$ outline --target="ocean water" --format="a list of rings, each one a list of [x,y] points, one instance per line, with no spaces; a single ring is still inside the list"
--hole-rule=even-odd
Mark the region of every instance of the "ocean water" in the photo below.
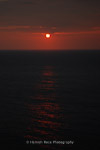
[[[95,148],[99,145],[100,127],[100,50],[70,50],[62,51],[64,50],[54,51],[28,51],[2,50],[0,53],[0,142],[6,144],[14,146],[22,145],[26,147],[34,147],[42,149],[58,150],[62,150],[64,147],[68,147],[70,149],[76,147],[85,150],[91,148],[89,147]],[[61,144],[53,143],[53,141],[74,141],[74,144]],[[48,140],[49,144],[43,143],[43,142]],[[36,144],[36,141],[41,143]]]

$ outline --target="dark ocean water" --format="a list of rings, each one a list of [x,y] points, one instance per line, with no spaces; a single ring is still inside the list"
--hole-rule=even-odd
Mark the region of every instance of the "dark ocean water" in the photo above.
[[[100,129],[100,51],[94,50],[84,50],[78,51],[75,50],[71,51],[0,51],[0,142],[6,144],[14,146],[22,145],[26,147],[39,147],[40,149],[61,150],[65,147],[68,147],[68,149],[77,147],[82,150],[88,149],[91,147],[95,149],[99,144]],[[43,142],[44,140],[53,142],[54,140],[59,141],[74,141],[74,145],[68,144],[70,145],[54,144],[49,145],[43,144],[33,144],[33,141],[39,141]]]

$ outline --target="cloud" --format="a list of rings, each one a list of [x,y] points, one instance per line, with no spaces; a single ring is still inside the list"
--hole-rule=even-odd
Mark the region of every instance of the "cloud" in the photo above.
[[[40,34],[50,33],[56,35],[71,36],[81,35],[85,35],[96,34],[96,35],[100,34],[100,27],[93,27],[88,30],[72,31],[68,31],[62,28],[62,29],[57,27],[53,27],[41,26],[18,26],[14,25],[16,26],[0,26],[0,31],[2,32],[6,31],[7,33],[7,31],[12,32],[17,32],[15,31],[19,32],[17,31],[24,32],[29,32],[33,34],[33,35]]]
[[[100,29],[99,25],[98,27],[93,27],[92,29],[96,30],[100,30]]]
[[[72,35],[85,35],[96,34],[100,34],[100,31],[83,31],[81,32],[56,32],[53,34],[58,35],[67,35],[65,36],[69,35],[67,36]]]
[[[100,27],[100,11],[98,3],[100,3],[100,1],[98,2],[93,1],[95,0],[87,0],[82,1],[74,0],[28,0],[7,0],[0,0],[0,25],[2,26],[0,30],[19,30],[37,32],[52,32],[50,33],[59,32],[76,32],[89,30],[98,30],[96,26]],[[29,28],[28,28],[24,26],[29,26]],[[94,29],[90,28],[95,27]],[[8,3],[3,3],[6,2]]]
[[[31,27],[29,26],[6,26],[4,27],[0,27],[0,30],[10,30],[23,29],[29,29]]]
[[[0,26],[0,31],[11,31],[9,32],[14,31],[21,31],[28,32],[32,32],[36,33],[37,32],[41,33],[45,32],[43,33],[47,32],[54,33],[55,32],[57,28],[55,27],[39,26],[18,26],[14,25],[16,26]]]

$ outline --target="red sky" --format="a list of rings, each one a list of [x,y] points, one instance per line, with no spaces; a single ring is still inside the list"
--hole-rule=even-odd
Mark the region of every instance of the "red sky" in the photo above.
[[[32,0],[29,1],[25,0],[0,0],[0,49],[55,49],[100,49],[100,1],[96,0],[97,1],[91,0],[84,0],[84,2],[76,0],[67,1],[63,0],[55,0],[51,1],[47,0],[38,0],[40,1]],[[46,39],[45,37],[45,33],[51,33],[51,37],[50,39]]]
[[[71,33],[59,33],[51,34],[51,38],[50,39],[46,39],[44,34],[40,33],[36,34],[29,32],[24,32],[18,31],[14,32],[10,32],[6,31],[8,32],[0,32],[0,49],[34,49],[100,49],[100,31],[90,32],[91,31],[87,32]]]

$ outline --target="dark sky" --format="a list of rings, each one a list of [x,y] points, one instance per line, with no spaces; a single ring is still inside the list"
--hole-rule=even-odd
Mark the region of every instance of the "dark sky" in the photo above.
[[[99,49],[100,47],[99,41],[100,37],[100,0],[0,0],[0,33],[1,31],[0,41],[5,42],[10,42],[12,41],[6,38],[9,37],[14,37],[15,39],[14,43],[18,42],[18,35],[19,33],[19,37],[21,33],[23,39],[21,40],[24,40],[26,35],[31,39],[35,32],[37,34],[46,33],[50,32],[51,34],[55,35],[58,40],[62,37],[64,41],[68,40],[69,34],[71,39],[72,36],[71,42],[73,42],[73,38],[78,42],[80,34],[83,35],[81,42],[81,43],[85,44],[85,41],[82,39],[88,39],[87,34],[91,34],[91,38],[89,39],[89,43],[91,43],[94,36],[95,41],[94,42],[93,48],[95,48]],[[12,47],[12,48],[17,49],[16,44],[12,46],[10,45],[12,44],[8,44],[8,49]],[[19,49],[24,49],[24,45],[20,43]],[[29,47],[29,49],[39,48],[33,45],[33,46]],[[88,41],[86,44],[86,49],[91,48],[93,47],[91,46],[87,46]],[[2,45],[0,49],[4,49],[7,48],[7,45],[6,47]],[[69,46],[65,45],[65,50],[66,49],[69,48],[70,50],[70,44]],[[73,45],[73,49],[77,49],[78,43],[77,46]],[[55,50],[56,46],[52,45],[51,48],[52,50],[53,46]],[[84,49],[83,45],[78,48]],[[40,47],[40,49],[44,48],[43,45]],[[35,37],[33,38],[33,42],[34,44],[34,39]],[[65,42],[60,45],[62,45],[67,42]],[[15,38],[15,33],[17,34]],[[62,47],[59,48],[64,48],[64,46]],[[39,42],[38,40],[37,38],[37,42]],[[47,46],[50,46],[50,42],[49,45]],[[74,37],[77,36],[76,38]],[[28,49],[28,44],[27,47]]]

